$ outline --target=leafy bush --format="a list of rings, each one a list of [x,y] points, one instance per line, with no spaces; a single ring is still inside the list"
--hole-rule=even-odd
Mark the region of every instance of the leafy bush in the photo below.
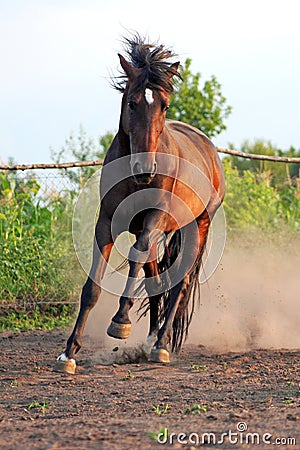
[[[226,214],[227,226],[231,229],[255,227],[259,230],[268,231],[275,231],[282,227],[286,226],[292,230],[300,230],[300,197],[299,189],[295,186],[286,185],[284,189],[279,190],[271,184],[271,177],[269,172],[254,172],[250,170],[245,170],[240,175],[237,168],[233,167],[232,163],[228,158],[222,162],[225,170],[226,182],[226,194],[224,204]]]
[[[236,156],[231,156],[224,158],[231,161],[233,167],[238,169],[240,175],[243,175],[244,170],[248,170],[254,173],[268,173],[272,185],[280,189],[288,184],[295,186],[300,175],[300,163],[294,163],[275,162],[257,159],[247,159]],[[291,146],[288,150],[282,150],[273,145],[270,141],[266,141],[261,139],[256,139],[252,141],[246,140],[241,144],[240,151],[246,153],[262,155],[285,157],[300,157],[300,151]],[[229,144],[229,148],[235,149],[234,144]]]
[[[0,259],[0,308],[5,312],[4,316],[7,318],[11,312],[8,308],[16,309],[27,314],[36,314],[36,304],[41,302],[40,312],[49,317],[53,317],[53,307],[48,306],[46,302],[66,302],[77,297],[76,292],[76,285],[72,276],[77,266],[76,260],[72,245],[71,228],[71,209],[67,197],[65,201],[61,196],[54,196],[45,202],[40,194],[40,185],[32,174],[26,180],[19,179],[14,173],[0,172],[0,244],[1,248]],[[60,305],[55,311],[64,314],[72,312],[72,307],[62,309]]]
[[[38,306],[34,307],[30,311],[18,308],[19,309],[14,309],[4,310],[0,317],[0,332],[7,330],[12,330],[17,332],[21,331],[38,330],[49,330],[62,327],[70,326],[73,321],[73,309],[65,305],[60,306],[62,307],[55,306],[55,307],[42,308]]]

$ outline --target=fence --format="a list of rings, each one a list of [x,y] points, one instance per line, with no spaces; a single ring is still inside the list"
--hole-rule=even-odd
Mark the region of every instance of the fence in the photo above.
[[[86,161],[67,162],[58,164],[52,163],[41,164],[37,163],[33,164],[22,164],[10,165],[0,164],[0,170],[7,170],[18,171],[38,169],[66,169],[70,168],[81,167],[96,166],[103,165],[103,159]],[[300,157],[284,157],[264,155],[246,153],[237,151],[232,149],[217,148],[217,152],[221,153],[248,159],[267,161],[275,162],[290,163],[300,163]]]
[[[60,164],[52,164],[0,165],[0,171],[6,171],[14,186],[27,186],[27,182],[37,182],[38,193],[35,197],[35,207],[38,199],[39,206],[42,206],[48,215],[45,219],[49,220],[49,214],[53,215],[52,219],[56,221],[56,205],[60,214],[65,205],[71,209],[72,203],[57,205],[56,201],[64,198],[64,190],[66,199],[72,190],[76,195],[80,182],[80,171],[86,171],[103,165],[103,160],[95,160],[93,161],[86,161],[68,162]],[[26,281],[22,273],[18,276],[14,266],[15,262],[11,260],[11,266],[7,265],[2,266],[2,270],[13,270],[15,279],[13,281],[15,285],[28,283],[28,291],[33,290],[31,294],[13,294],[15,297],[14,306],[21,308],[30,305],[34,306],[46,304],[59,305],[78,303],[74,296],[68,296],[66,292],[67,286],[64,280],[51,280],[51,276],[55,278],[55,272],[61,263],[67,265],[71,264],[68,259],[70,254],[64,247],[60,252],[66,252],[61,255],[56,252],[50,265],[40,261],[43,256],[38,256],[34,270],[30,268],[32,272],[40,270],[46,287],[38,286],[39,276],[34,275]],[[243,153],[235,150],[218,148],[218,152],[237,157],[279,163],[300,163],[300,158],[296,158],[262,155]],[[48,243],[46,239],[38,242],[42,249],[44,245],[44,254],[47,259],[48,253],[53,252],[53,243]],[[33,259],[29,262],[34,264],[35,253],[36,249],[30,248],[28,243],[29,258]],[[11,307],[10,302],[1,300],[0,307],[5,309]],[[60,291],[54,291],[51,286],[47,285],[48,279],[58,284],[54,287]],[[24,210],[18,219],[20,226],[24,225]],[[1,213],[0,209],[0,238],[3,231]],[[45,235],[52,232],[51,228],[42,230]],[[11,216],[9,226],[14,226],[14,216]],[[0,292],[2,299],[5,298],[0,285]],[[283,170],[283,175],[288,182],[287,177]],[[6,263],[3,254],[2,263]],[[71,213],[66,219],[71,220]],[[43,221],[42,216],[36,220]],[[35,214],[34,207],[31,214]],[[64,234],[62,239],[58,238],[62,240],[66,239]],[[46,268],[38,266],[44,264]],[[298,208],[292,205],[293,210]],[[55,245],[61,244],[58,240]],[[62,266],[64,272],[67,268]],[[69,175],[74,174],[74,179]],[[33,217],[32,222],[37,219]],[[65,257],[64,262],[61,256]],[[50,271],[48,276],[46,271]],[[238,173],[234,176],[239,177]],[[33,238],[36,239],[36,233]],[[24,269],[21,266],[20,271]],[[68,238],[71,242],[70,235]]]

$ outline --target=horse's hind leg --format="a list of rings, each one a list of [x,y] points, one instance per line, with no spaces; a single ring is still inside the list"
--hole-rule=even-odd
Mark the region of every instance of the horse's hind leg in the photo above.
[[[189,275],[187,275],[179,284],[171,289],[170,296],[170,304],[167,312],[166,319],[163,325],[159,331],[157,340],[154,346],[151,350],[149,358],[149,361],[155,362],[166,363],[170,363],[170,358],[168,348],[170,342],[172,338],[172,327],[174,320],[176,314],[180,303],[184,298],[186,294],[189,281]]]
[[[157,260],[156,259],[149,263],[146,263],[144,267],[145,277],[145,287],[148,295],[149,301],[150,322],[149,331],[146,342],[145,348],[146,352],[150,352],[151,348],[157,339],[157,335],[159,327],[159,305],[161,298],[162,294],[160,293],[161,287],[161,283],[159,275],[158,270]]]
[[[173,335],[172,347],[178,350],[181,346],[183,339],[187,334],[188,328],[190,321],[187,315],[188,313],[187,309],[191,296],[195,294],[193,288],[193,283],[197,283],[202,259],[203,252],[205,245],[211,220],[208,212],[206,210],[197,220],[198,237],[191,233],[184,233],[191,242],[195,241],[195,262],[193,267],[187,272],[181,268],[185,274],[183,280],[171,289],[169,295],[169,303],[164,323],[158,333],[158,339],[151,351],[149,360],[155,362],[161,362],[165,363],[170,361],[168,347],[172,340]]]
[[[76,353],[80,350],[82,343],[82,336],[89,313],[96,304],[101,292],[100,283],[103,277],[113,244],[110,233],[110,224],[100,213],[100,216],[96,226],[93,256],[93,261],[89,276],[82,290],[81,297],[80,308],[74,328],[67,342],[66,350],[58,358],[54,367],[55,371],[70,373],[75,373],[76,364],[74,357]]]

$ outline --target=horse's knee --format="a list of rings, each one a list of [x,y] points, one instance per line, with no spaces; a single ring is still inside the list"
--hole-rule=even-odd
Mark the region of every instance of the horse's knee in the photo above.
[[[93,308],[96,304],[101,292],[101,288],[94,282],[89,278],[83,287],[81,297],[81,305],[89,308]]]

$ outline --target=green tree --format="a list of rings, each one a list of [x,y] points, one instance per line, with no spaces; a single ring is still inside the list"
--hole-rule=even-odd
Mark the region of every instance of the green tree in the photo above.
[[[232,110],[231,106],[227,105],[227,101],[221,92],[221,86],[214,75],[209,80],[205,81],[202,88],[200,86],[201,74],[198,72],[194,75],[191,70],[191,59],[186,59],[183,69],[181,73],[182,80],[178,82],[177,88],[171,98],[171,105],[168,111],[168,118],[184,122],[194,126],[200,129],[211,138],[221,133],[226,127],[224,121],[230,114]]]
[[[272,185],[270,179],[271,175],[270,172],[260,172],[244,169],[242,177],[230,158],[224,158],[223,163],[225,173],[227,190],[224,202],[227,226],[229,230],[248,229],[255,228],[259,230],[267,231],[271,232],[280,230],[285,225],[291,230],[299,231],[300,227],[300,199],[299,192],[296,186],[286,186],[279,189],[277,185]]]
[[[287,184],[295,186],[297,183],[297,179],[299,179],[300,167],[300,163],[293,163],[275,162],[260,160],[254,160],[242,158],[235,156],[225,157],[225,160],[230,159],[233,167],[237,169],[240,175],[242,175],[248,170],[254,173],[268,173],[272,185],[280,189],[284,188]],[[259,154],[271,156],[298,157],[300,156],[300,150],[297,150],[293,147],[285,151],[281,150],[268,141],[257,139],[252,142],[245,140],[240,147],[240,151],[253,154]],[[234,148],[234,144],[229,144],[229,148]]]
[[[105,135],[100,136],[99,141],[100,147],[101,145],[102,154],[101,154],[103,159],[104,158],[113,140],[116,133],[109,131],[104,134]]]
[[[60,163],[70,161],[84,161],[100,159],[104,159],[114,137],[114,133],[109,131],[107,132],[96,140],[90,137],[88,137],[83,127],[81,125],[77,136],[73,131],[65,141],[65,143],[59,151],[51,150],[51,154],[52,158],[56,163]],[[83,187],[86,182],[99,167],[95,166],[87,166],[84,167],[69,169],[65,172],[66,177],[71,181],[71,184],[76,192]]]
[[[300,157],[300,149],[297,150],[295,147],[291,146],[287,151],[278,150],[278,156],[296,157]],[[291,178],[294,179],[298,178],[299,181],[300,177],[300,163],[290,163],[289,166],[289,173]]]

